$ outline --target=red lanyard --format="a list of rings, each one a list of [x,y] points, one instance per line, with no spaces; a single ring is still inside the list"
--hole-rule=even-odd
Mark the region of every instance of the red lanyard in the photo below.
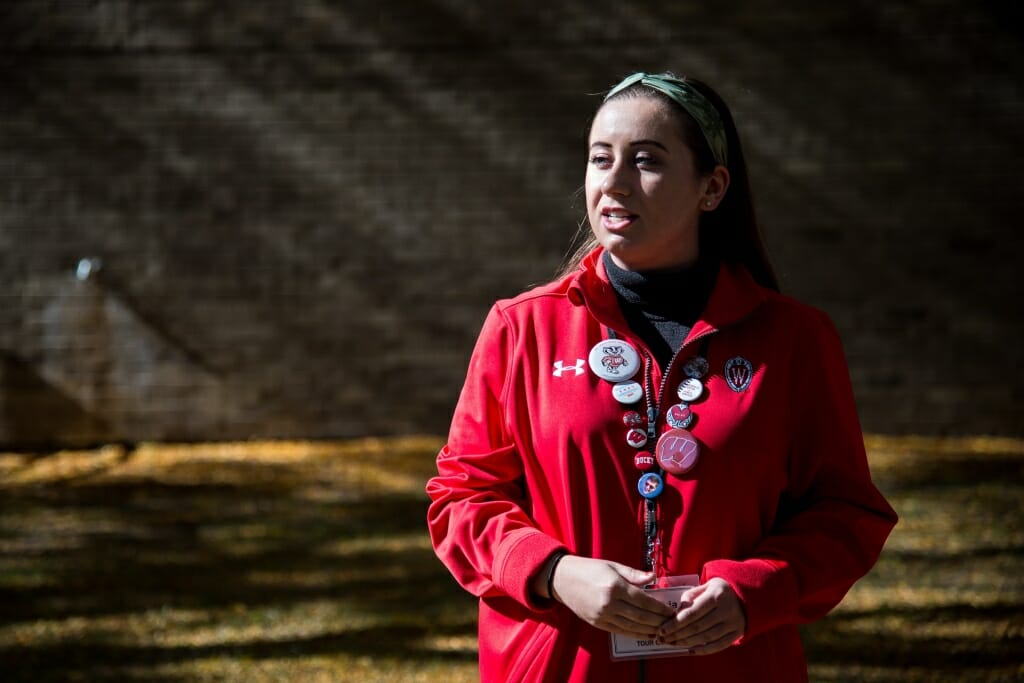
[[[650,443],[656,443],[657,457],[646,451],[639,451],[633,462],[641,472],[637,487],[644,500],[644,568],[649,571],[655,568],[660,558],[657,520],[658,498],[663,491],[666,471],[678,475],[689,471],[696,463],[699,447],[697,441],[687,430],[695,418],[690,405],[703,397],[705,390],[702,380],[707,375],[709,336],[702,339],[698,355],[690,359],[684,367],[686,378],[681,382],[677,393],[681,401],[667,410],[666,422],[671,429],[659,436],[657,430],[661,404],[671,371],[684,346],[677,350],[667,365],[660,390],[656,396],[653,391],[652,360],[648,353],[643,352],[644,367],[643,392],[646,408],[646,438],[637,435],[641,418],[634,410],[625,414],[623,422],[630,428],[627,434],[627,442],[639,449]],[[613,394],[620,402],[628,404],[630,400],[621,398],[617,388],[631,380],[632,373],[624,381],[616,382]],[[607,328],[608,338],[632,350],[611,328]],[[627,394],[634,402],[640,399],[632,391]],[[614,381],[596,369],[596,373],[609,381]],[[592,370],[594,365],[592,353]]]

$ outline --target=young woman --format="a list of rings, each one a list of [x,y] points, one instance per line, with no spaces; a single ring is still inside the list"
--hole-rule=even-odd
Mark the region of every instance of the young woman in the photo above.
[[[453,419],[448,443],[437,457],[438,475],[428,483],[430,532],[437,553],[463,587],[479,597],[480,674],[484,681],[799,681],[808,679],[797,625],[823,617],[874,563],[897,517],[871,482],[844,356],[835,328],[824,314],[780,294],[756,226],[743,155],[730,113],[721,98],[703,83],[669,74],[634,74],[611,89],[595,115],[589,138],[586,195],[592,237],[557,281],[496,304],[484,323]]]

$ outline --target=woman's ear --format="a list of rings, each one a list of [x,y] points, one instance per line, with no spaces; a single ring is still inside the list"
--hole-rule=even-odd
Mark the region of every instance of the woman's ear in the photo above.
[[[704,191],[701,203],[701,209],[708,211],[714,211],[723,199],[728,189],[730,178],[728,170],[723,165],[719,165],[705,178]]]

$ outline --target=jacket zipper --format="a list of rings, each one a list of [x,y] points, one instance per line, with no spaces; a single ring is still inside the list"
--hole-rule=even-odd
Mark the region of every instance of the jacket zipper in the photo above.
[[[654,445],[652,450],[656,450],[658,420],[661,413],[661,404],[676,360],[690,344],[710,336],[714,331],[708,331],[682,344],[673,354],[666,367],[656,397],[651,391],[653,383],[653,359],[647,349],[641,345],[641,349],[645,362],[645,393],[648,419],[647,428],[648,442]],[[644,563],[645,570],[656,570],[656,563],[658,540],[657,514],[658,510],[656,499],[645,499],[641,502],[644,508],[644,530],[645,534]],[[665,476],[659,465],[657,470],[661,476]]]

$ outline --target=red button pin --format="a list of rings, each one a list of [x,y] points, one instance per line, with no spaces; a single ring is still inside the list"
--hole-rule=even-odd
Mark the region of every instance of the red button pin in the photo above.
[[[644,471],[652,470],[656,464],[656,460],[653,454],[648,451],[641,451],[634,456],[634,463],[637,469]]]
[[[694,417],[692,410],[685,404],[681,403],[672,406],[668,411],[666,415],[666,421],[670,427],[684,429],[689,428],[693,421]]]
[[[628,427],[641,427],[644,425],[645,421],[644,417],[637,411],[629,411],[625,413],[624,412],[622,420],[624,425]]]
[[[648,437],[645,431],[641,429],[633,428],[627,432],[626,441],[635,448],[642,448],[648,442]]]
[[[658,463],[665,471],[678,476],[686,473],[696,465],[700,454],[700,445],[696,438],[688,431],[684,429],[672,429],[660,435],[656,447],[656,455]]]

